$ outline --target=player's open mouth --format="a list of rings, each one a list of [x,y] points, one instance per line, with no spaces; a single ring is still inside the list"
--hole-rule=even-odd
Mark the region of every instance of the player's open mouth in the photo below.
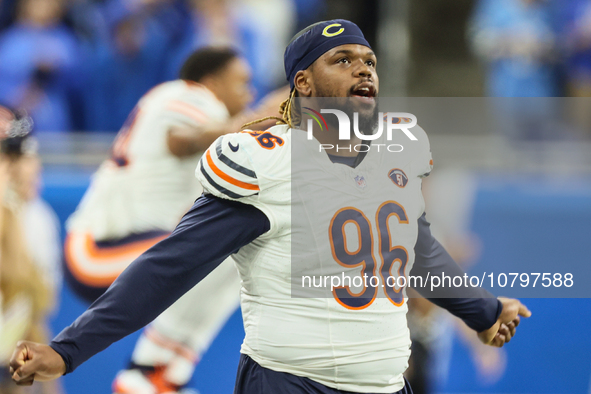
[[[364,100],[364,101],[373,102],[375,101],[376,91],[375,87],[372,83],[368,82],[364,82],[351,88],[350,92],[350,96],[360,98]]]

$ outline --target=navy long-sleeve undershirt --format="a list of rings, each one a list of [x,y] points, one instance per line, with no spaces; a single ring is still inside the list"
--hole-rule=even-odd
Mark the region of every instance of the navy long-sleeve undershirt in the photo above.
[[[119,276],[105,293],[98,299],[71,325],[63,330],[49,345],[62,356],[66,365],[66,373],[71,372],[89,358],[115,342],[145,326],[211,272],[227,257],[269,230],[270,224],[265,214],[253,206],[209,196],[201,196],[170,236],[152,247],[138,258]]]
[[[417,292],[422,296],[460,318],[471,328],[477,331],[482,331],[491,327],[496,321],[502,310],[502,303],[486,290],[478,287],[453,287],[447,282],[446,286],[437,287],[432,292],[430,286],[416,287]],[[425,213],[418,219],[418,235],[415,247],[415,261],[410,274],[424,278],[444,275],[448,277],[463,277],[465,273],[461,267],[457,264],[445,249],[432,235],[430,229],[430,224],[426,219]]]

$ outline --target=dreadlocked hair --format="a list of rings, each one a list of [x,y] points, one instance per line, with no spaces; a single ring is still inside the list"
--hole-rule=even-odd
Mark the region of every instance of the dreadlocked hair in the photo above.
[[[295,125],[299,125],[299,117],[297,114],[298,110],[294,111],[294,99],[296,96],[296,89],[294,88],[291,92],[289,98],[281,103],[279,109],[279,114],[283,117],[271,116],[265,117],[242,125],[242,130],[254,124],[258,124],[267,120],[273,119],[277,120],[276,125],[285,124],[291,128]]]

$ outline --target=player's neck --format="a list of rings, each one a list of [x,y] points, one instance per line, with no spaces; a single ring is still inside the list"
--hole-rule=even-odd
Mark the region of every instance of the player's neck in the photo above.
[[[221,101],[220,98],[218,91],[219,87],[218,86],[214,81],[214,80],[207,78],[205,78],[198,82],[201,85],[214,95],[216,99]]]

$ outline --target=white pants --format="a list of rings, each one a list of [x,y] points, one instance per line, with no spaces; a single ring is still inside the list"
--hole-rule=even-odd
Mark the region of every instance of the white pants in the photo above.
[[[137,343],[132,356],[132,362],[139,365],[158,366],[166,366],[165,379],[172,383],[179,385],[184,385],[190,380],[197,362],[210,345],[227,320],[239,305],[240,294],[240,280],[233,260],[228,258],[202,281],[188,292],[160,315],[145,329]]]

